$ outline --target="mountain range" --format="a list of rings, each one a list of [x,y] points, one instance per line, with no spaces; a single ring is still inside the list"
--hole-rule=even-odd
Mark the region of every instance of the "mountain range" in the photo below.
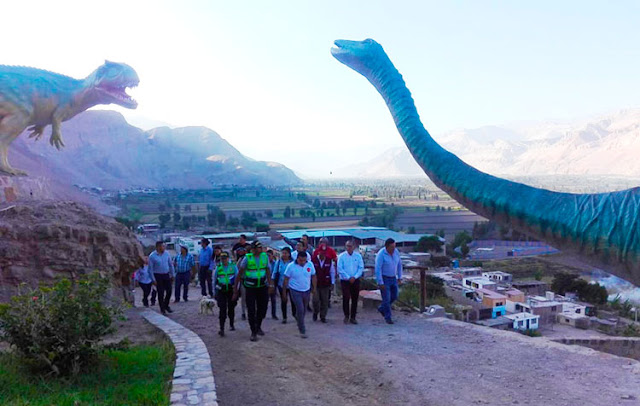
[[[640,109],[628,109],[604,116],[566,123],[551,122],[510,127],[489,126],[473,129],[458,130],[434,136],[437,142],[469,164],[485,172],[496,175],[514,176],[567,175],[614,175],[628,177],[640,177]],[[390,149],[366,162],[350,165],[334,171],[334,177],[352,177],[385,178],[426,176],[410,154],[406,146]]]
[[[262,185],[298,184],[300,180],[290,169],[278,163],[257,161],[245,156],[214,131],[204,127],[189,127],[177,128],[161,127],[146,131],[130,125],[120,113],[106,110],[90,110],[63,124],[62,131],[65,146],[60,152],[49,145],[47,133],[41,141],[35,142],[24,135],[15,140],[10,149],[9,159],[13,166],[27,171],[30,176],[47,178],[60,186],[77,185],[107,189],[148,188],[207,188],[213,184]]]

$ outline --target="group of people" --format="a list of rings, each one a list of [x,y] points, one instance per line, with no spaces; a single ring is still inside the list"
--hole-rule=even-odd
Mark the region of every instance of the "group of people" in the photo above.
[[[357,311],[361,280],[364,272],[364,262],[353,241],[347,241],[344,252],[338,255],[326,238],[321,239],[317,248],[313,249],[306,234],[296,243],[294,249],[287,247],[281,250],[281,257],[276,259],[273,251],[264,249],[260,241],[247,242],[246,236],[242,235],[232,249],[233,258],[219,246],[213,247],[208,239],[202,238],[199,259],[198,279],[203,297],[215,298],[219,308],[219,335],[224,336],[227,317],[230,330],[235,330],[235,309],[240,299],[242,306],[242,320],[248,318],[251,333],[250,340],[254,341],[265,334],[261,326],[271,302],[271,317],[277,321],[276,296],[280,297],[282,323],[286,324],[289,304],[301,337],[307,338],[305,319],[307,311],[311,310],[315,321],[326,323],[331,296],[338,279],[342,290],[342,304],[345,324],[358,324]],[[135,277],[143,291],[143,305],[148,307],[150,293],[152,307],[156,300],[155,285],[160,312],[165,315],[174,311],[169,306],[174,280],[175,284],[175,302],[188,301],[189,285],[196,269],[196,263],[186,246],[181,246],[179,255],[172,259],[167,251],[163,242],[158,241],[145,266],[136,272]],[[398,286],[402,277],[402,264],[394,239],[387,239],[385,247],[378,252],[375,263],[375,277],[382,296],[382,303],[378,309],[388,324],[393,324],[391,305],[397,298]]]

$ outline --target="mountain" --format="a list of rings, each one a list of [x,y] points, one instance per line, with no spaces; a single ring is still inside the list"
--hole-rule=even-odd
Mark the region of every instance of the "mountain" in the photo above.
[[[457,130],[433,137],[444,147],[472,166],[490,174],[510,176],[547,175],[614,175],[626,177],[640,177],[640,160],[637,156],[640,151],[640,109],[627,109],[608,115],[572,123],[541,123],[513,128],[490,126],[474,129]],[[340,177],[364,177],[379,178],[424,176],[424,172],[415,162],[406,146],[393,148],[366,162],[345,167],[334,172]]]
[[[65,147],[60,152],[48,144],[48,133],[37,143],[22,134],[11,146],[9,159],[13,166],[25,170],[32,176],[41,176],[65,185],[78,185],[108,189],[124,189],[133,187],[206,188],[214,184],[265,185],[276,185],[297,183],[301,180],[288,168],[278,163],[257,161],[246,157],[214,131],[204,127],[187,127],[172,129],[167,126],[144,131],[127,123],[122,115],[114,111],[90,110],[63,124],[62,131]]]

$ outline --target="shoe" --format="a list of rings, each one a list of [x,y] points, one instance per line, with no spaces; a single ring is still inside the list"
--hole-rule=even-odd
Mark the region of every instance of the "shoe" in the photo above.
[[[265,334],[261,328],[259,328],[257,332],[258,335],[262,336],[266,335]]]
[[[353,318],[349,320],[350,323],[356,325],[358,324],[357,320],[354,318]]]
[[[161,314],[164,316],[167,316],[167,312],[163,310],[161,310]]]
[[[394,324],[394,321],[391,319],[387,319],[385,320],[387,324]]]
[[[244,314],[242,314],[241,318],[242,320],[246,320],[246,315]]]
[[[152,301],[151,304],[151,306],[155,306],[156,302],[155,304],[155,301]]]
[[[169,307],[167,307],[166,310],[168,313],[173,313],[173,310]]]
[[[302,333],[301,332],[300,337],[304,339],[308,338],[307,334],[306,333]]]
[[[230,329],[231,331],[235,331],[235,329],[234,325],[230,325]]]
[[[348,324],[349,322],[349,317],[344,317],[344,321],[343,319],[344,324]]]
[[[313,320],[314,322],[318,320],[318,315],[319,314],[315,313],[313,315]]]
[[[278,315],[273,315],[272,318],[274,320],[278,320],[280,319],[276,316]]]
[[[173,301],[174,305],[175,303],[179,303],[181,301],[179,300],[175,300]]]
[[[384,317],[384,313],[382,309],[381,308],[377,308],[378,312]]]
[[[250,338],[250,341],[254,342],[257,341],[257,337],[256,334],[252,334]]]
[[[326,318],[321,318],[321,322],[326,324],[327,322]]]
[[[282,320],[282,324],[287,324],[287,319],[286,318]]]
[[[188,302],[189,301],[188,298],[184,298],[183,300],[184,302]]]
[[[224,337],[225,334],[223,330],[220,330],[218,333],[218,334],[220,337]]]

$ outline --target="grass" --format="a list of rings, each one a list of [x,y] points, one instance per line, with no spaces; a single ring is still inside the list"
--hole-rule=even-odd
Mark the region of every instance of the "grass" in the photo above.
[[[109,350],[102,353],[97,364],[88,371],[72,378],[55,378],[31,375],[16,355],[11,353],[0,353],[0,404],[4,406],[44,406],[55,405],[60,406],[107,405],[169,405],[170,382],[172,377],[175,353],[170,343],[165,341],[158,345],[152,346],[138,346],[125,350]]]

